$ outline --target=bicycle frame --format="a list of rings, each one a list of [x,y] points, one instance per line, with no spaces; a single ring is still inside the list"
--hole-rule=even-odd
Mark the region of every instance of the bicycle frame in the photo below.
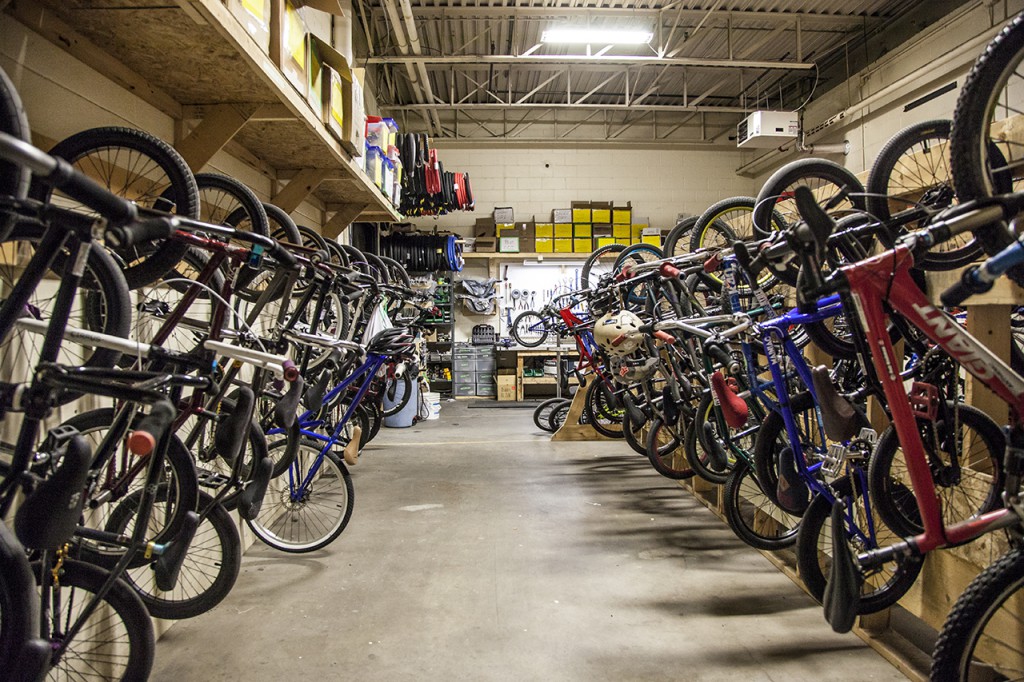
[[[324,396],[320,406],[316,409],[307,410],[297,418],[300,435],[324,443],[313,464],[308,470],[300,484],[296,485],[295,474],[298,469],[294,462],[289,469],[289,484],[290,494],[293,500],[300,500],[305,489],[319,470],[324,457],[340,440],[342,432],[361,403],[378,371],[389,360],[388,356],[368,352],[366,360],[351,374]],[[362,380],[352,401],[330,435],[325,435],[316,429],[324,424],[326,420],[319,417],[321,411],[361,378]],[[267,430],[267,435],[282,435],[287,433],[284,429],[277,427]]]
[[[942,310],[931,304],[909,275],[914,259],[909,245],[901,245],[890,251],[840,269],[845,282],[844,295],[858,315],[874,369],[881,384],[904,455],[925,532],[907,541],[912,549],[922,554],[941,547],[963,543],[984,534],[1020,522],[1012,509],[1000,509],[948,526],[944,524],[936,490],[928,463],[928,459],[900,373],[899,359],[887,334],[877,332],[886,328],[885,303],[904,317],[1010,406],[1016,426],[1024,410],[1024,379]]]

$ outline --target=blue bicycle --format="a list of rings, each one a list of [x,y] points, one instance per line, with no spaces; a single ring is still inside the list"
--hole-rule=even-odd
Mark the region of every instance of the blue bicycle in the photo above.
[[[285,436],[269,447],[272,458],[277,450],[286,450],[293,439],[299,439],[299,445],[286,474],[272,480],[258,517],[246,522],[261,541],[279,550],[294,553],[310,552],[327,546],[345,530],[351,516],[354,504],[353,485],[346,464],[355,464],[362,430],[352,419],[382,367],[390,358],[411,351],[412,338],[405,329],[396,327],[382,331],[372,338],[364,351],[358,344],[344,341],[330,341],[331,348],[365,355],[363,361],[343,380],[317,400],[313,397],[314,406],[298,416],[296,429],[289,432],[280,428],[268,429],[267,436]],[[317,343],[317,338],[299,334],[295,337],[298,342]],[[355,393],[350,398],[351,388],[358,385]],[[341,450],[342,458],[335,453],[336,448]]]

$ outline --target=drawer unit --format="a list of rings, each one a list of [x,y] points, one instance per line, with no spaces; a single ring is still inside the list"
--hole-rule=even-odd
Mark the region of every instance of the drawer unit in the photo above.
[[[460,397],[467,396],[473,396],[477,395],[476,390],[476,382],[466,383],[455,382],[453,386],[453,394]]]

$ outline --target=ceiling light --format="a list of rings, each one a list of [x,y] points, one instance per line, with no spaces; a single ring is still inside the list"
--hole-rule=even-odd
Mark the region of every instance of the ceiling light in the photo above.
[[[601,29],[585,28],[554,28],[546,30],[542,33],[541,42],[548,43],[608,45],[615,44],[626,44],[635,45],[649,43],[653,36],[651,31],[640,29]]]

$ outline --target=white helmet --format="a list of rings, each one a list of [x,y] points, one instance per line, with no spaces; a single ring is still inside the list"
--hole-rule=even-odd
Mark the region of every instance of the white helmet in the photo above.
[[[629,311],[623,310],[606,314],[596,321],[593,333],[595,341],[608,356],[627,356],[634,352],[641,344],[643,338],[640,329],[643,322],[638,316]]]

